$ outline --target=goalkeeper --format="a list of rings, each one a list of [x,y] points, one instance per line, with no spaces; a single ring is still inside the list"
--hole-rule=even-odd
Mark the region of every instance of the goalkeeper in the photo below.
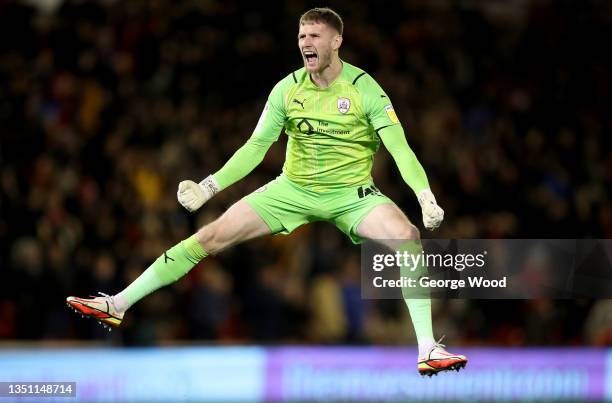
[[[407,143],[405,136],[388,96],[370,75],[338,58],[342,42],[343,23],[339,15],[329,8],[315,8],[303,14],[299,22],[298,46],[305,66],[287,76],[272,89],[253,134],[220,170],[198,183],[189,180],[179,183],[177,195],[179,203],[191,212],[196,211],[216,194],[248,175],[263,159],[270,146],[278,139],[283,128],[288,136],[286,158],[281,175],[235,204],[216,220],[165,252],[129,286],[118,294],[89,298],[67,297],[68,304],[83,314],[93,317],[106,325],[119,326],[128,307],[153,291],[178,280],[208,255],[213,255],[237,243],[268,234],[288,234],[301,225],[315,221],[332,222],[356,244],[364,240],[419,240],[419,232],[400,209],[374,186],[371,175],[374,155],[382,142],[394,159],[405,182],[416,194],[421,207],[424,226],[431,231],[439,226],[444,215],[429,187],[425,172]],[[405,298],[415,330],[419,346],[418,371],[425,375],[466,366],[466,356],[447,353],[433,337],[430,298]]]

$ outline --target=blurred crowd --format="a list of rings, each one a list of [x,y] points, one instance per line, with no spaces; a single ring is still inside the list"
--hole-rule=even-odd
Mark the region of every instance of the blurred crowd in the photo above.
[[[107,339],[117,344],[142,345],[194,340],[218,343],[333,343],[400,344],[415,342],[409,316],[402,301],[368,301],[360,298],[359,248],[328,223],[315,223],[287,236],[266,237],[243,244],[200,263],[186,278],[145,298],[127,314],[122,331],[108,334],[94,322],[79,319],[64,306],[65,296],[119,292],[165,250],[280,173],[286,140],[281,137],[254,173],[214,198],[198,214],[189,214],[175,202],[176,185],[183,179],[199,180],[218,169],[251,134],[272,85],[302,65],[297,46],[298,15],[315,5],[308,1],[275,2],[201,1],[34,1],[0,2],[0,204],[0,267],[0,339]],[[612,238],[611,68],[612,4],[605,1],[500,0],[482,1],[403,1],[363,2],[333,1],[329,4],[344,17],[345,29],[341,58],[368,71],[390,95],[411,146],[423,164],[446,217],[442,227],[424,238]],[[491,345],[612,344],[611,301],[578,300],[434,301],[434,328],[456,344]],[[420,209],[386,150],[378,152],[374,174],[376,184],[420,226]]]

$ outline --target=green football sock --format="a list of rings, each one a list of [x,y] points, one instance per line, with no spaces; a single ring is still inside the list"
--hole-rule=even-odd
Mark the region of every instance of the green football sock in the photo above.
[[[160,288],[175,282],[187,273],[200,261],[209,254],[202,247],[197,240],[195,233],[194,235],[180,242],[165,252],[134,281],[126,288],[112,298],[116,309],[122,312],[126,311],[132,305],[147,295]]]
[[[418,343],[420,356],[424,354],[435,342],[432,326],[431,301],[428,288],[417,287],[413,288],[403,288],[402,292],[411,317]],[[421,258],[415,270],[411,271],[409,267],[402,266],[400,271],[402,276],[414,279],[418,286],[418,279],[427,274],[427,268]],[[423,250],[421,242],[419,240],[402,243],[396,250],[402,253],[407,252],[411,255],[422,255]]]

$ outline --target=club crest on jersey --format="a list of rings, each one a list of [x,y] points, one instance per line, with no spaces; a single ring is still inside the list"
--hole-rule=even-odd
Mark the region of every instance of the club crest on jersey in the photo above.
[[[347,113],[350,108],[350,106],[351,104],[349,99],[347,98],[341,97],[343,98],[339,98],[337,102],[337,106],[339,111],[344,114]]]

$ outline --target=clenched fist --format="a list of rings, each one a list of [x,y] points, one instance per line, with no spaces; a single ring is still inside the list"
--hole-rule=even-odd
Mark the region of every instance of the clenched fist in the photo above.
[[[177,194],[177,198],[180,204],[186,209],[191,212],[198,210],[202,205],[212,198],[215,194],[219,192],[220,188],[218,184],[212,175],[210,175],[199,183],[190,180],[186,180],[179,183]]]
[[[417,195],[419,203],[421,207],[422,211],[423,225],[429,230],[433,230],[439,227],[444,217],[444,210],[438,205],[434,196],[430,189],[424,189]]]

